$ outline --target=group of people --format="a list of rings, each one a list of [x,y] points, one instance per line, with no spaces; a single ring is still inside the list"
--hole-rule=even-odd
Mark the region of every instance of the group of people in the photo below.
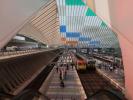
[[[107,63],[103,62],[104,63],[99,64],[99,68],[102,69],[104,69],[108,71],[112,72],[118,67],[116,65],[111,63]]]
[[[70,66],[72,70],[74,66],[71,55],[70,53],[65,53],[61,56],[60,57],[60,58],[57,63],[56,66],[56,70],[57,74],[59,74],[60,85],[61,87],[65,87],[64,81],[67,80],[67,74],[70,69]]]
[[[60,84],[61,87],[65,87],[64,83],[64,79],[65,81],[67,74],[68,69],[69,71],[69,65],[67,64],[61,64],[60,66],[56,66],[56,72],[59,74]]]
[[[59,74],[60,85],[61,87],[65,87],[64,81],[67,79],[67,74],[70,69],[70,66],[72,70],[74,65],[73,66],[72,62],[69,61],[68,63],[68,59],[71,59],[69,55],[69,57],[61,57],[60,61],[62,60],[62,62],[60,62],[56,65],[56,70],[57,74]],[[67,62],[64,62],[65,61]]]

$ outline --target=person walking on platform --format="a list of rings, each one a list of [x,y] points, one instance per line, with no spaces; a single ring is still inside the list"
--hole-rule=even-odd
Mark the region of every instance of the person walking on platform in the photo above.
[[[63,80],[64,78],[64,69],[63,65],[62,65],[59,70],[60,74],[59,73],[60,80]]]
[[[59,70],[58,66],[55,66],[57,72],[58,74],[58,68]]]
[[[60,86],[64,88],[65,87],[64,82],[62,79],[60,82]]]
[[[72,64],[72,70],[74,65],[75,64]]]
[[[74,66],[74,63],[71,64],[72,70]]]
[[[60,70],[59,77],[61,81],[62,79],[62,77],[61,72]]]
[[[111,66],[109,67],[111,72],[113,71],[113,66]]]
[[[69,70],[69,65],[67,63],[67,70]]]
[[[60,76],[60,86],[64,88],[64,77],[63,68],[62,67],[64,66],[61,66],[60,71],[59,78]]]
[[[67,73],[67,69],[65,69],[65,78],[66,80]]]
[[[101,64],[101,62],[98,66],[100,70],[102,66]]]

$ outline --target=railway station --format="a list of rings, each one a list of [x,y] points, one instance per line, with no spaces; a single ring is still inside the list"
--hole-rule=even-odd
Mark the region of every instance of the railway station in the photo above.
[[[133,22],[133,15],[132,11],[133,7],[133,1],[129,0],[60,0],[1,0],[0,7],[0,100],[133,100],[133,60],[133,52],[132,54],[133,46]]]

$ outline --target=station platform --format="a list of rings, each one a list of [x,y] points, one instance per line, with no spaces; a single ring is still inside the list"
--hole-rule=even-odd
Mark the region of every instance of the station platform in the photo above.
[[[0,52],[0,60],[4,60],[8,59],[12,58],[10,59],[18,57],[25,56],[33,54],[35,54],[48,51],[53,50],[51,49],[32,49],[30,50],[16,51],[2,52]]]
[[[124,82],[125,84],[124,79],[125,78],[121,77],[123,76],[117,73],[113,72],[103,69],[97,69],[98,72],[106,78],[108,79],[106,80],[108,80],[115,86],[119,89],[124,93],[125,91],[125,87]]]
[[[64,80],[64,85],[66,86],[62,87],[61,88],[60,84],[59,72],[57,72],[54,67],[54,74],[52,78],[50,83],[46,92],[46,96],[50,98],[50,100],[85,100],[87,98],[81,83],[79,77],[75,68],[71,69],[73,68],[69,68],[69,70],[67,72],[66,78]]]
[[[109,68],[101,67],[102,68],[97,68],[97,72],[107,79],[109,82],[110,80],[110,84],[111,83],[119,89],[124,93],[125,93],[125,85],[124,82],[125,84],[124,79],[125,81],[124,76],[124,72],[121,72],[123,71],[119,68],[114,69],[116,70],[110,71]],[[103,62],[97,59],[95,59],[97,63],[103,63]]]

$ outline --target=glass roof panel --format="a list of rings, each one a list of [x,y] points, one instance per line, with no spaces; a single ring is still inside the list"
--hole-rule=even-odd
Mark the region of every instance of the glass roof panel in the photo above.
[[[104,22],[88,7],[86,5],[82,0],[56,0],[58,8],[58,13],[60,25],[60,30],[61,36],[63,39],[64,43],[66,43],[66,45],[71,45],[72,42],[72,45],[75,43],[76,45],[74,46],[83,47],[83,46],[90,47],[95,47],[108,48],[113,46],[114,48],[115,46],[118,47],[119,45],[118,40],[116,34],[107,26],[105,22]],[[73,41],[71,42],[69,41]]]

